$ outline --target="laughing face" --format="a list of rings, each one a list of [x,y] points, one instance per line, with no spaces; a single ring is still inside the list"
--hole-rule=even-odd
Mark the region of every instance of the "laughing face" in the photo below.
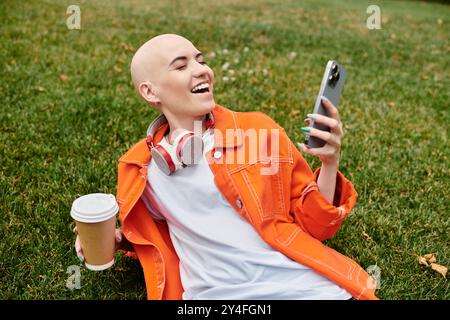
[[[143,45],[134,56],[131,66],[132,77],[136,88],[143,99],[163,112],[168,118],[177,119],[193,119],[206,114],[216,107],[213,96],[214,78],[213,72],[206,62],[201,52],[189,41],[181,36],[168,34],[155,37]]]

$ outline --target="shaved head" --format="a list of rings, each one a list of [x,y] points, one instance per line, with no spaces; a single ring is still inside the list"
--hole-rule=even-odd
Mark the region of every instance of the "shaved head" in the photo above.
[[[160,111],[166,116],[172,130],[179,128],[192,129],[193,121],[202,117],[216,107],[213,95],[214,85],[214,74],[212,70],[207,64],[203,55],[190,41],[183,37],[175,34],[162,34],[147,41],[137,50],[132,59],[130,67],[132,81],[137,92],[146,103]]]
[[[161,68],[166,68],[169,64],[169,55],[177,49],[181,45],[179,44],[186,45],[187,44],[193,48],[195,48],[193,44],[190,41],[183,37],[175,34],[162,34],[150,39],[139,48],[133,57],[131,63],[131,75],[134,86],[137,90],[141,83],[146,81],[153,82],[157,82],[157,76],[160,72]]]

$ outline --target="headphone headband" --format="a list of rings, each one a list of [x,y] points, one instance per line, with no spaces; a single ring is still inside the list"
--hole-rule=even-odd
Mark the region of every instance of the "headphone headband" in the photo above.
[[[162,114],[152,121],[147,130],[147,144],[149,147],[154,147],[153,143],[153,139],[154,135],[158,128],[160,128],[163,124],[167,122],[167,120],[164,114]]]
[[[162,114],[159,116],[151,122],[147,130],[147,145],[152,148],[154,147],[153,143],[153,139],[154,135],[159,128],[164,124],[168,121],[167,120],[164,114]],[[212,112],[211,112],[206,116],[206,120],[205,124],[207,129],[214,127],[214,117]]]

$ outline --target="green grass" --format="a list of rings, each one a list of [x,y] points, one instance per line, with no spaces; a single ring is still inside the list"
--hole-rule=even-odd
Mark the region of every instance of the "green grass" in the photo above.
[[[420,266],[415,256],[435,252],[439,264],[449,266],[449,149],[448,145],[449,99],[450,7],[435,3],[378,1],[383,21],[381,30],[367,30],[366,23],[368,1],[236,1],[135,1],[37,1],[27,4],[15,1],[2,1],[0,5],[1,37],[0,182],[0,299],[145,299],[145,285],[138,262],[120,257],[115,267],[105,272],[93,273],[82,267],[81,290],[66,289],[67,266],[80,264],[73,251],[73,223],[69,214],[71,203],[78,196],[92,192],[116,193],[117,159],[144,135],[148,124],[157,114],[134,94],[128,69],[134,50],[151,37],[161,33],[177,33],[190,39],[204,52],[216,78],[216,102],[237,111],[259,110],[269,115],[285,128],[292,140],[300,142],[303,119],[312,109],[326,61],[333,57],[346,67],[348,76],[340,108],[345,130],[340,169],[354,184],[360,196],[354,210],[337,235],[326,243],[364,266],[377,265],[381,270],[381,287],[377,294],[383,299],[450,299],[449,282],[431,269]],[[71,3],[81,6],[81,30],[67,30],[65,10]],[[312,168],[319,166],[317,159],[306,156]],[[228,61],[234,74],[221,68]],[[59,79],[61,73],[70,76],[66,82]],[[288,116],[294,109],[301,112],[295,116]],[[224,81],[223,77],[235,77],[234,81]]]

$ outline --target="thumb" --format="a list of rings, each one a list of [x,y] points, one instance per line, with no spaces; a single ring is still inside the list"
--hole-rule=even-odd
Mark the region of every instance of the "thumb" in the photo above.
[[[76,239],[75,244],[75,248],[76,254],[80,261],[83,262],[84,260],[84,256],[83,251],[81,247],[81,242],[79,236],[77,236]]]
[[[297,141],[297,145],[300,151],[307,153],[309,153],[308,150],[309,152],[309,148],[303,143],[298,143]]]
[[[303,152],[310,155],[316,156],[317,154],[315,149],[309,147],[303,143],[297,143],[298,148]]]

